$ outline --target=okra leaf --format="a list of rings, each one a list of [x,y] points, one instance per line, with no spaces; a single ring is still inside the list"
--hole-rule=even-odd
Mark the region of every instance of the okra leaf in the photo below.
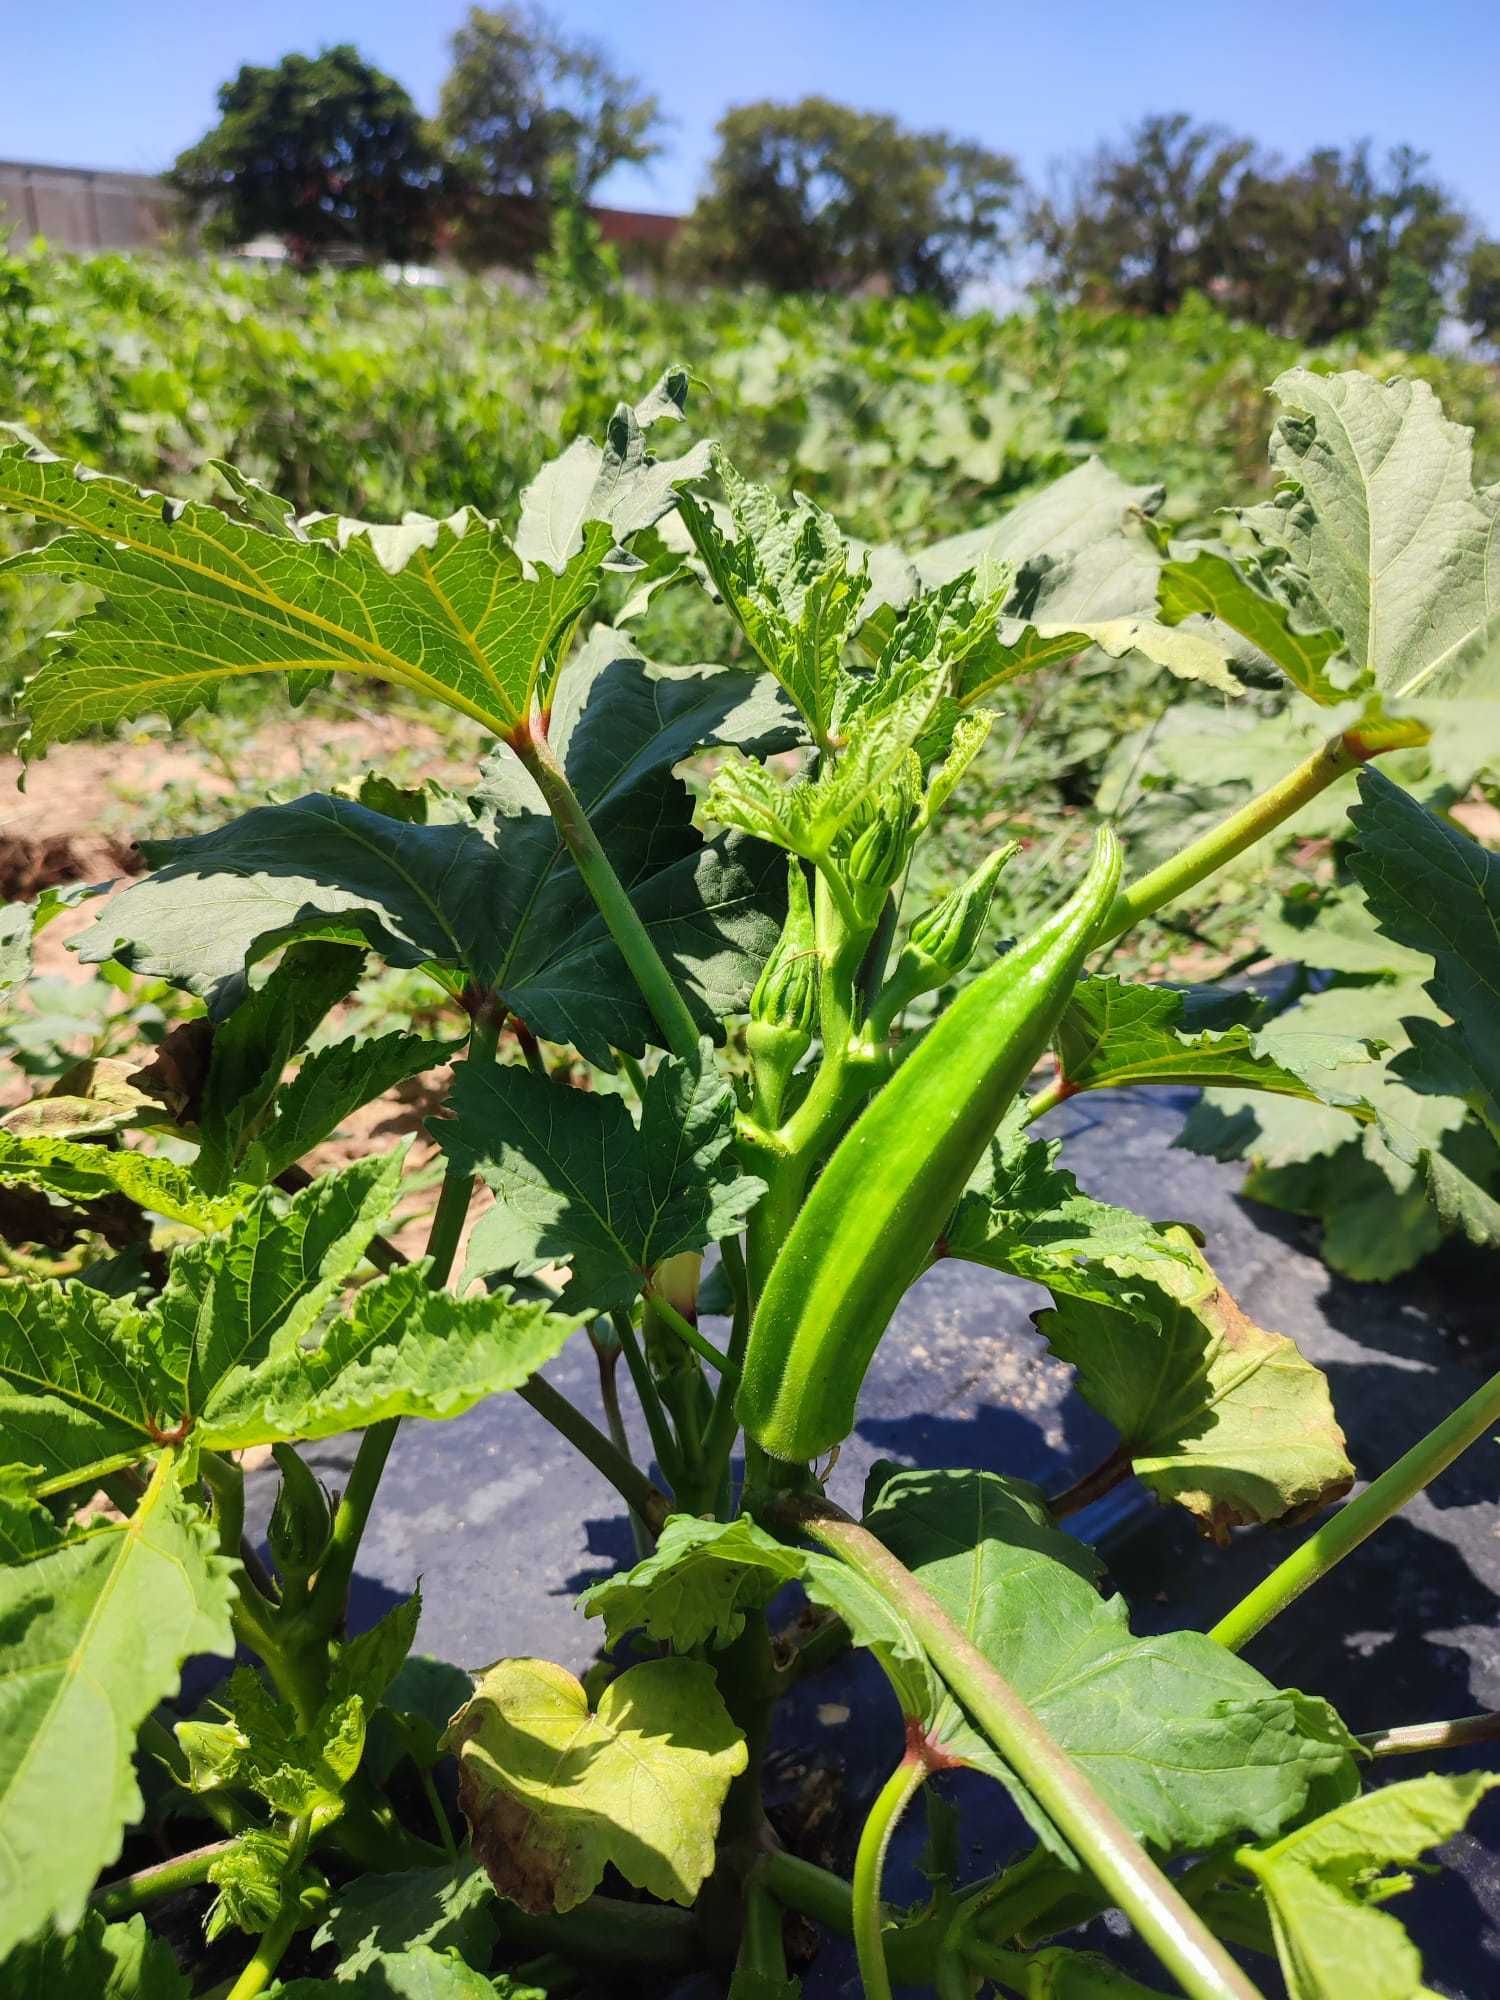
[[[459,1802],[470,1828],[471,1843],[500,1895],[534,1913],[568,1910],[590,1895],[611,1864],[632,1884],[665,1900],[689,1905],[712,1869],[720,1810],[731,1779],[747,1766],[747,1745],[722,1702],[711,1669],[700,1662],[675,1658],[642,1662],[609,1684],[592,1714],[583,1686],[562,1667],[537,1659],[502,1660],[480,1679],[470,1702],[454,1719],[445,1741],[459,1761]]]
[[[81,946],[86,960],[114,957],[138,971],[185,985],[221,1016],[243,997],[248,966],[293,936],[337,937],[366,944],[395,967],[443,967],[453,982],[488,988],[545,1039],[574,1044],[594,1061],[610,1062],[612,1047],[640,1053],[660,1032],[528,776],[507,750],[485,765],[473,807],[455,801],[448,820],[420,826],[323,794],[255,810],[211,834],[144,846],[154,872],[119,896]],[[733,740],[771,748],[787,740],[787,719],[742,673],[655,671],[614,634],[565,675],[553,720],[552,745],[643,922],[708,1032],[743,1006],[780,927],[785,875],[777,855],[733,835],[706,845],[693,826],[693,799],[670,768],[702,744]]]
[[[51,1550],[0,1572],[0,1627],[7,1633],[7,1671],[0,1683],[0,1956],[50,1922],[66,1932],[78,1923],[97,1875],[119,1855],[123,1832],[144,1810],[132,1763],[137,1728],[156,1704],[176,1692],[181,1663],[192,1653],[232,1653],[233,1565],[218,1553],[216,1534],[182,1496],[174,1454],[164,1453],[131,1519],[78,1528]]]
[[[679,512],[713,587],[734,616],[751,647],[797,708],[815,744],[828,745],[841,681],[843,652],[859,625],[870,582],[866,567],[851,568],[851,551],[831,516],[800,496],[789,511],[782,509],[772,491],[743,480],[717,451],[712,462],[720,480],[728,526],[721,525],[720,512],[688,491],[678,497]]]
[[[366,1714],[372,1716],[410,1652],[421,1615],[421,1589],[391,1608],[372,1627],[339,1645],[328,1677],[330,1695],[339,1698],[355,1695],[362,1701]]]
[[[1488,709],[1497,695],[1496,650],[1500,643],[1500,553],[1495,532],[1500,492],[1473,488],[1472,432],[1446,418],[1430,386],[1406,377],[1384,382],[1354,370],[1325,377],[1294,368],[1275,381],[1271,392],[1283,408],[1271,442],[1271,465],[1280,482],[1274,499],[1243,511],[1240,517],[1265,552],[1267,576],[1305,620],[1338,628],[1355,667],[1367,673],[1377,694],[1419,704],[1464,698]]]
[[[199,1154],[194,1164],[195,1177],[209,1194],[222,1193],[237,1176],[239,1160],[268,1110],[288,1061],[305,1043],[327,1013],[354,989],[364,965],[362,950],[318,939],[292,943],[261,985],[247,995],[213,1031],[208,1067],[198,1107]]]
[[[1055,1043],[1064,1093],[1147,1083],[1207,1086],[1239,1086],[1334,1104],[1354,1115],[1369,1116],[1367,1106],[1322,1074],[1375,1058],[1379,1047],[1357,1035],[1323,1033],[1296,1026],[1290,1016],[1258,1031],[1241,1023],[1218,1031],[1190,1032],[1196,997],[1181,989],[1132,983],[1104,974],[1079,981],[1059,1023]]]
[[[727,1646],[742,1632],[747,1613],[760,1609],[788,1582],[803,1574],[802,1554],[778,1542],[743,1514],[727,1524],[678,1514],[667,1521],[654,1551],[630,1570],[604,1579],[584,1594],[579,1603],[588,1617],[602,1616],[610,1645],[638,1627],[652,1639],[684,1652],[700,1645]]]
[[[122,1195],[143,1209],[199,1230],[214,1230],[227,1224],[242,1205],[241,1195],[209,1196],[199,1188],[188,1170],[159,1155],[38,1135],[21,1136],[0,1129],[0,1184],[37,1186],[62,1201],[88,1203],[112,1193]]]
[[[1342,674],[1331,665],[1343,651],[1343,634],[1334,626],[1306,629],[1292,608],[1261,588],[1228,554],[1202,547],[1189,559],[1170,560],[1163,566],[1157,587],[1162,623],[1173,626],[1198,613],[1215,619],[1239,634],[1279,668],[1300,692],[1322,705],[1333,705],[1347,698],[1354,675],[1346,663]]]
[[[514,549],[524,561],[561,570],[582,550],[588,525],[603,521],[612,531],[617,547],[676,507],[680,487],[703,480],[710,471],[712,446],[700,440],[679,458],[660,463],[648,451],[643,433],[655,423],[682,417],[687,391],[687,370],[675,367],[668,369],[646,399],[634,408],[621,404],[608,422],[603,446],[581,437],[544,467],[523,493]]]
[[[70,1067],[43,1092],[18,1105],[0,1117],[0,1129],[20,1136],[73,1140],[106,1137],[130,1128],[171,1123],[171,1113],[162,1094],[150,1087],[151,1071],[130,1060],[105,1057],[87,1059]]]
[[[1381,931],[1399,945],[1432,957],[1435,971],[1426,984],[1431,998],[1454,1022],[1469,1068],[1491,1104],[1500,1103],[1500,859],[1378,772],[1366,769],[1359,774],[1361,803],[1351,810],[1357,842],[1351,864]]]
[[[465,1300],[430,1288],[426,1261],[400,1268],[360,1289],[347,1313],[331,1323],[317,1347],[305,1347],[282,1330],[266,1359],[231,1368],[216,1380],[202,1403],[197,1435],[208,1447],[227,1449],[287,1439],[310,1441],[399,1416],[443,1419],[459,1415],[490,1394],[517,1387],[559,1351],[584,1316],[559,1314],[534,1301],[515,1300],[505,1290]]]
[[[257,1194],[223,1234],[201,1239],[175,1253],[163,1295],[147,1310],[116,1300],[82,1282],[0,1282],[0,1448],[8,1460],[34,1467],[47,1479],[64,1480],[150,1452],[159,1433],[176,1429],[200,1415],[220,1377],[236,1367],[252,1367],[278,1344],[295,1349],[354,1268],[390,1211],[399,1182],[401,1155],[392,1153],[314,1182],[282,1208],[273,1192]]]
[[[150,1932],[143,1915],[137,1914],[123,1922],[108,1923],[97,1911],[90,1910],[79,1927],[64,1937],[52,1932],[24,1941],[9,1955],[0,1977],[11,2000],[96,2000],[190,2000],[190,1985],[178,1966],[170,1945]]]
[[[342,1962],[334,1979],[299,1978],[275,1988],[275,2000],[547,2000],[546,1990],[503,1973],[492,1975],[476,1970],[462,1960],[422,1944],[393,1953],[371,1952],[354,1972]]]
[[[66,463],[12,430],[13,443],[0,442],[0,506],[63,529],[53,540],[7,559],[7,572],[56,575],[85,585],[100,598],[53,647],[25,695],[34,750],[149,710],[176,722],[199,707],[212,708],[225,681],[266,673],[287,674],[295,700],[335,670],[365,675],[445,703],[501,736],[547,702],[558,660],[579,617],[595,595],[613,538],[606,523],[587,523],[579,550],[560,571],[527,565],[497,527],[466,509],[443,521],[416,516],[392,527],[330,518],[273,530],[244,506],[178,502]]]
[[[1115,1260],[1114,1268],[1062,1267],[1046,1277],[1055,1305],[1035,1317],[1055,1354],[1077,1366],[1079,1390],[1118,1430],[1134,1471],[1160,1498],[1175,1500],[1195,1515],[1204,1532],[1225,1543],[1231,1526],[1296,1518],[1343,1495],[1354,1479],[1324,1377],[1286,1335],[1265,1331],[1246,1317],[1195,1248],[1185,1229],[1169,1230],[1182,1259]]]
[[[1100,1262],[1117,1269],[1123,1261],[1129,1269],[1161,1259],[1181,1264],[1192,1260],[1174,1235],[1131,1211],[1095,1199],[1080,1190],[1072,1173],[1055,1165],[1063,1142],[1026,1139],[1012,1124],[996,1137],[965,1191],[937,1251],[1045,1284],[1057,1270]]]
[[[1137,514],[1153,515],[1164,497],[1162,487],[1131,486],[1098,459],[1093,457],[987,523],[925,547],[913,559],[920,581],[927,586],[947,581],[985,557],[1010,564],[1024,574],[1041,558],[1054,560],[1102,545],[1119,550],[1123,542],[1139,561],[1147,557],[1148,547],[1127,537],[1127,526]],[[1134,608],[1143,609],[1151,602],[1147,596]]]
[[[268,1117],[238,1169],[242,1177],[261,1182],[272,1181],[336,1131],[351,1114],[408,1079],[451,1062],[463,1047],[461,1041],[442,1042],[398,1031],[369,1041],[350,1039],[328,1044],[307,1056],[292,1079],[278,1090]]]
[[[572,1275],[559,1300],[564,1310],[629,1307],[654,1267],[669,1256],[698,1249],[738,1227],[764,1188],[762,1182],[739,1174],[733,1148],[735,1101],[704,1043],[695,1062],[665,1058],[649,1077],[637,1127],[619,1095],[578,1091],[517,1065],[463,1065],[448,1101],[452,1115],[432,1125],[433,1136],[457,1167],[478,1173],[498,1198],[480,1218],[470,1239],[468,1276],[515,1271],[523,1276],[553,1262],[570,1262]]]
[[[487,1875],[472,1857],[465,1855],[445,1867],[416,1869],[388,1874],[360,1875],[336,1890],[330,1913],[314,1938],[317,1944],[336,1946],[341,1977],[353,1977],[376,1965],[384,1956],[424,1947],[480,1965],[488,1964],[497,1932],[491,1910],[496,1892]]]
[[[237,1668],[211,1707],[223,1720],[178,1722],[175,1733],[188,1762],[187,1788],[196,1795],[235,1786],[253,1790],[279,1814],[293,1816],[336,1805],[359,1764],[364,1745],[367,1714],[358,1694],[331,1695],[306,1724],[300,1723],[289,1706],[274,1695],[254,1668]]]
[[[994,1475],[875,1468],[864,1522],[918,1578],[1013,1686],[1136,1834],[1159,1853],[1203,1849],[1246,1830],[1266,1839],[1304,1809],[1310,1797],[1346,1796],[1355,1783],[1351,1739],[1325,1702],[1273,1686],[1251,1667],[1198,1632],[1180,1631],[1142,1639],[1131,1636],[1122,1599],[1099,1597],[1092,1554],[1031,1512],[1014,1490],[1002,1505]],[[1012,1773],[992,1754],[971,1759],[1004,1781],[1039,1832],[1055,1845],[1058,1838]],[[978,1733],[962,1718],[946,1739],[964,1754]]]
[[[1325,2000],[1333,1993],[1358,1992],[1367,2000],[1403,2000],[1425,1991],[1420,1953],[1399,1921],[1377,1906],[1412,1886],[1410,1873],[1387,1874],[1388,1868],[1417,1863],[1425,1852],[1459,1834],[1482,1797],[1500,1782],[1497,1774],[1481,1772],[1452,1777],[1429,1775],[1372,1790],[1311,1821],[1264,1849],[1240,1848],[1235,1858],[1255,1876],[1267,1898],[1277,1950],[1290,2000]]]

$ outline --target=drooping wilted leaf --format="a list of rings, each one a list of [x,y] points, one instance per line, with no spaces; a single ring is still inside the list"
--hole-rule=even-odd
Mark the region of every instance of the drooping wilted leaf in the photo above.
[[[1263,1849],[1241,1849],[1237,1857],[1265,1890],[1281,1967],[1291,2000],[1331,2000],[1335,1994],[1359,1993],[1363,2000],[1407,2000],[1424,1993],[1421,1955],[1398,1919],[1377,1906],[1411,1885],[1411,1874],[1389,1875],[1388,1869],[1418,1862],[1425,1852],[1458,1834],[1483,1796],[1500,1782],[1500,1775],[1482,1772],[1453,1777],[1430,1775],[1388,1785],[1339,1806]]]
[[[1351,659],[1382,697],[1411,701],[1421,715],[1425,703],[1476,697],[1489,708],[1497,695],[1496,648],[1500,641],[1500,572],[1497,568],[1494,491],[1475,493],[1472,471],[1472,433],[1446,418],[1430,386],[1406,377],[1384,382],[1356,370],[1325,376],[1293,368],[1271,388],[1284,411],[1273,433],[1270,462],[1281,483],[1275,498],[1243,512],[1242,518],[1266,552],[1269,577],[1301,616],[1339,629]]]
[[[1026,1139],[1012,1124],[995,1138],[966,1190],[939,1245],[940,1252],[1045,1284],[1058,1270],[1100,1262],[1111,1268],[1148,1268],[1158,1258],[1183,1264],[1190,1256],[1172,1234],[1133,1212],[1097,1200],[1080,1190],[1073,1175],[1055,1164],[1062,1142]]]
[[[589,522],[579,550],[561,571],[529,569],[496,526],[465,510],[443,521],[414,516],[394,527],[331,518],[274,532],[245,510],[176,502],[65,462],[21,436],[0,446],[0,506],[64,529],[52,541],[7,559],[9,572],[63,576],[101,594],[102,608],[84,612],[29,685],[26,701],[34,749],[149,710],[175,721],[214,701],[226,681],[264,673],[286,673],[296,695],[334,670],[366,675],[448,705],[502,736],[546,700],[564,644],[598,587],[600,566],[614,539],[606,523]]]
[[[651,1660],[629,1669],[607,1687],[595,1713],[581,1684],[562,1667],[537,1659],[502,1660],[480,1679],[471,1702],[455,1717],[446,1741],[460,1761],[459,1796],[475,1849],[500,1895],[532,1912],[566,1911],[587,1898],[611,1863],[632,1884],[666,1900],[689,1905],[711,1870],[720,1811],[730,1780],[746,1766],[747,1750],[706,1664],[683,1659]]]
[[[0,1623],[7,1635],[6,1674],[0,1678],[0,1956],[50,1921],[66,1932],[78,1923],[97,1875],[119,1854],[123,1831],[144,1809],[132,1764],[136,1731],[152,1707],[175,1692],[182,1663],[191,1653],[231,1653],[232,1564],[218,1554],[216,1534],[180,1494],[177,1466],[165,1453],[131,1519],[78,1529],[51,1551],[0,1573]]]
[[[653,1267],[670,1256],[698,1249],[739,1226],[762,1190],[762,1182],[739,1174],[733,1148],[735,1100],[705,1043],[695,1063],[665,1058],[648,1079],[638,1127],[619,1096],[575,1090],[516,1065],[464,1067],[449,1098],[453,1116],[435,1124],[432,1131],[452,1162],[479,1174],[498,1196],[476,1225],[469,1248],[469,1275],[514,1271],[523,1275],[558,1260],[572,1264],[561,1305],[602,1311],[632,1304]]]
[[[1056,1306],[1035,1316],[1055,1354],[1077,1366],[1079,1390],[1117,1429],[1134,1470],[1153,1491],[1188,1508],[1213,1538],[1227,1541],[1230,1526],[1295,1518],[1346,1493],[1353,1477],[1325,1378],[1287,1336],[1264,1330],[1247,1318],[1192,1244],[1186,1230],[1169,1231],[1182,1255],[1180,1262],[1116,1260],[1116,1269],[1060,1268],[1047,1278]]]
[[[1131,983],[1106,974],[1085,979],[1075,988],[1054,1037],[1061,1075],[1070,1091],[1148,1083],[1249,1088],[1331,1103],[1360,1115],[1362,1100],[1337,1087],[1327,1073],[1374,1060],[1380,1046],[1353,1034],[1337,1035],[1299,1027],[1291,1016],[1257,1032],[1244,1024],[1192,1033],[1193,995],[1182,989]]]
[[[1291,608],[1259,587],[1230,557],[1216,550],[1200,547],[1191,558],[1165,562],[1157,585],[1162,622],[1173,627],[1192,615],[1213,617],[1243,637],[1284,672],[1295,687],[1316,702],[1332,705],[1347,697],[1351,673],[1336,674],[1329,665],[1343,650],[1343,634],[1335,628],[1305,629]]]

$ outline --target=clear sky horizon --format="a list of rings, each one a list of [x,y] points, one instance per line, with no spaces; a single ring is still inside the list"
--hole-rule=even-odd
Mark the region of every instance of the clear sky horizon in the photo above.
[[[599,197],[624,206],[680,211],[691,205],[713,147],[713,126],[730,103],[819,93],[975,139],[1012,154],[1033,180],[1153,111],[1182,110],[1246,134],[1291,159],[1322,143],[1408,143],[1429,154],[1436,174],[1485,231],[1500,234],[1500,3],[1479,1],[1317,0],[1230,6],[1222,0],[1161,0],[1150,10],[1084,0],[1054,6],[895,0],[762,0],[753,10],[702,0],[554,0],[548,11],[568,29],[598,38],[660,97],[669,119],[663,156],[648,168],[617,171]],[[158,171],[214,121],[216,87],[243,62],[273,62],[283,53],[349,40],[406,86],[422,110],[433,111],[464,0],[255,0],[250,6],[216,7],[199,0],[0,0],[0,158]]]

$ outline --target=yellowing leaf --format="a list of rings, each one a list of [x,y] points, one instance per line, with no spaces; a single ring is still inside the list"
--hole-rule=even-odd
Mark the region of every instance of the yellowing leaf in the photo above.
[[[537,1659],[511,1659],[491,1667],[449,1729],[446,1743],[460,1759],[460,1800],[476,1850],[499,1894],[532,1912],[567,1911],[590,1895],[611,1863],[634,1885],[665,1900],[689,1905],[712,1868],[720,1810],[731,1779],[746,1767],[746,1742],[731,1720],[707,1665],[684,1659],[653,1660],[633,1667],[608,1686],[594,1714],[583,1686],[562,1667]]]

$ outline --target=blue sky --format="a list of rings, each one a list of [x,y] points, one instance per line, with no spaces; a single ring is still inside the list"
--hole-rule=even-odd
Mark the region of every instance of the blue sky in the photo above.
[[[627,205],[677,210],[691,203],[720,113],[730,102],[819,92],[984,141],[1014,154],[1033,176],[1152,110],[1183,109],[1251,134],[1288,155],[1366,135],[1383,144],[1406,141],[1430,153],[1438,173],[1485,228],[1500,234],[1500,0],[1252,0],[1156,0],[1149,6],[1082,0],[996,4],[982,0],[759,0],[733,6],[712,0],[556,0],[549,11],[569,26],[600,38],[659,94],[672,119],[665,156],[650,169],[616,175],[605,197]],[[288,50],[348,39],[404,82],[424,109],[433,109],[463,0],[57,0],[0,0],[0,157],[156,170],[212,122],[215,86],[243,61],[269,62]]]

